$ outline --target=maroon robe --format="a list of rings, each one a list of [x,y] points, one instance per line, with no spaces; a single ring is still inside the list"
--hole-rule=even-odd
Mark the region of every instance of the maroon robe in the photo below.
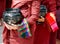
[[[6,0],[0,0],[0,18],[2,18],[2,14],[5,9],[5,6]]]
[[[57,4],[57,12],[56,16],[57,18],[57,22],[59,29],[57,32],[57,39],[60,39],[60,0],[56,0]]]
[[[35,42],[33,43],[38,44],[56,44],[56,32],[51,32],[49,31],[49,27],[46,21],[45,23],[39,24],[37,24],[37,27],[35,33]],[[41,2],[43,3],[41,4],[46,5],[48,12],[56,12],[56,4],[55,0],[46,0]]]
[[[6,0],[6,8],[11,8],[12,0]]]
[[[9,30],[5,27],[4,26],[3,36],[3,40],[4,44],[34,44],[34,36],[35,32],[34,34],[36,27],[36,22],[38,18],[39,10],[40,2],[37,0],[12,0],[12,4],[11,8],[20,8],[22,13],[25,18],[27,18],[27,20],[30,26],[31,34],[32,32],[32,37],[26,38],[27,39],[21,38],[19,37],[18,34],[17,30]]]
[[[6,0],[0,0],[0,20],[2,17],[2,15],[6,7]]]

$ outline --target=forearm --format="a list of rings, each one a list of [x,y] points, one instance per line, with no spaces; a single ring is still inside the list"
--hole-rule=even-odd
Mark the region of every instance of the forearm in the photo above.
[[[38,1],[34,1],[32,2],[31,13],[31,17],[29,17],[28,21],[31,25],[32,24],[38,20],[40,9],[39,11],[40,7],[40,2]]]
[[[24,1],[16,0],[12,0],[12,4],[11,8],[19,8],[28,2],[29,1]]]

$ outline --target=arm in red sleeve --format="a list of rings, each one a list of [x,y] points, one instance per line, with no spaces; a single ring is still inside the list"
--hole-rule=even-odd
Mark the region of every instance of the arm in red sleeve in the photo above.
[[[35,0],[35,1],[32,2],[31,13],[31,17],[30,15],[29,19],[27,19],[30,24],[32,24],[37,21],[39,15],[40,9],[40,2]]]
[[[45,5],[46,5],[48,12],[56,12],[56,0],[42,0],[42,4]]]
[[[55,14],[56,15],[56,0],[48,0],[48,8],[50,13],[54,13],[51,15],[54,16],[53,18],[56,20]],[[55,17],[55,18],[54,17]]]
[[[48,6],[49,12],[54,12],[55,14],[56,10],[56,0],[48,0]]]
[[[54,0],[48,0],[48,8],[49,12],[46,16],[46,19],[52,30],[54,33],[57,29],[58,31],[58,26],[57,26],[55,14],[56,14],[56,1]]]
[[[29,23],[33,23],[38,19],[38,15],[40,10],[39,11],[40,5],[40,1],[36,0],[34,0],[33,2],[32,0],[31,10],[31,16],[28,18],[27,19]],[[12,4],[12,8],[19,8],[25,4],[29,2],[29,0],[28,1],[20,0],[16,1],[18,0],[13,0]],[[31,1],[31,0],[30,0],[30,1]]]
[[[12,4],[11,8],[19,8],[29,1],[29,0],[28,1],[24,0],[12,0]],[[30,0],[30,1],[31,1],[32,0]]]

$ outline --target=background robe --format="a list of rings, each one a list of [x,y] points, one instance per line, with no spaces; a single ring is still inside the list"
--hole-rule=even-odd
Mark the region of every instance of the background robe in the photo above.
[[[38,44],[56,44],[56,32],[50,32],[49,27],[47,23],[48,22],[45,22],[41,24],[36,24],[37,26],[35,33],[35,42],[33,43]],[[48,12],[56,12],[56,4],[55,0],[41,0],[41,4],[44,5],[46,5]]]
[[[56,14],[57,22],[59,29],[57,32],[57,39],[60,39],[60,0],[56,0],[57,6],[57,10]]]

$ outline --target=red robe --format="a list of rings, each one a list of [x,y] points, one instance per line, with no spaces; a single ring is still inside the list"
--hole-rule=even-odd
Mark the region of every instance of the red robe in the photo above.
[[[0,0],[0,21],[2,17],[2,15],[6,7],[6,0]]]
[[[12,0],[6,0],[6,8],[10,8],[12,3]]]
[[[57,32],[57,38],[60,39],[60,0],[56,0],[57,4],[57,12],[56,16],[57,18],[57,22],[59,29]]]
[[[60,9],[60,0],[56,0],[57,8],[58,9]]]
[[[40,2],[37,0],[12,0],[12,4],[11,8],[20,8],[22,13],[25,18],[27,18],[27,20],[30,26],[31,34],[32,32],[32,37],[26,39],[22,38],[19,37],[18,34],[17,30],[8,30],[5,26],[3,33],[3,40],[4,44],[34,44],[34,36],[35,32],[34,34],[36,27],[36,22],[38,18],[39,10]]]
[[[6,0],[1,0],[0,3],[0,18],[2,18],[2,14],[5,9],[5,6]]]
[[[51,32],[49,31],[49,27],[46,21],[45,23],[41,24],[37,24],[37,27],[35,33],[35,42],[33,43],[38,44],[56,44],[56,32]],[[40,2],[44,5],[46,5],[48,12],[56,12],[56,4],[55,0],[44,0],[46,1],[42,1]]]

